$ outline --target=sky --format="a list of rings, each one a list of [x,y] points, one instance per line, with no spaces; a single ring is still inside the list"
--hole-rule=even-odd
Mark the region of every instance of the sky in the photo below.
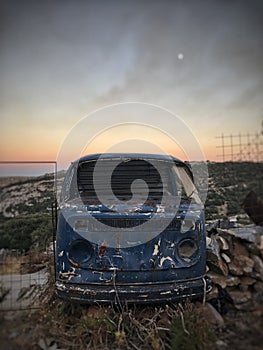
[[[184,157],[184,145],[178,145],[176,131],[178,121],[190,130],[191,134],[199,144],[205,159],[217,160],[220,150],[216,147],[221,141],[215,137],[223,134],[261,133],[263,113],[263,0],[190,0],[186,1],[122,0],[100,1],[38,0],[1,0],[0,5],[0,108],[1,121],[0,161],[25,160],[56,160],[64,143],[86,118],[89,135],[85,147],[77,151],[81,154],[111,151],[150,151],[160,146],[163,151]],[[137,103],[138,115],[142,115],[142,125],[147,118],[147,126],[141,125],[138,119],[132,117],[131,122],[137,123],[137,128],[129,129],[128,118],[131,103]],[[163,124],[151,122],[150,117],[153,109],[160,112],[159,116]],[[122,104],[121,112],[110,108],[105,114],[105,106]],[[174,124],[168,122],[170,113],[175,116]],[[166,131],[173,129],[173,143]]]

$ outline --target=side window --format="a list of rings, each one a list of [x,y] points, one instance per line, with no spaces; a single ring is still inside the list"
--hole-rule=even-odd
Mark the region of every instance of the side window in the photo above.
[[[76,175],[75,176],[76,170],[74,166],[72,166],[70,170],[68,172],[65,178],[64,183],[64,190],[62,193],[63,198],[61,198],[62,202],[65,201],[67,201],[71,199],[76,198],[78,197],[77,188],[75,179]]]
[[[174,166],[174,172],[179,185],[178,188],[178,195],[180,195],[182,199],[189,199],[187,200],[193,199],[197,204],[201,204],[202,203],[197,191],[197,190],[191,178],[185,169],[181,166]]]

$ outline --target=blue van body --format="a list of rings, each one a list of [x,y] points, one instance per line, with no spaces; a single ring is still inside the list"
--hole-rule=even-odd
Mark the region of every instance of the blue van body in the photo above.
[[[81,303],[154,303],[202,298],[209,289],[209,283],[206,277],[206,245],[204,209],[193,184],[193,176],[189,166],[176,158],[162,155],[120,153],[116,154],[96,154],[83,157],[72,163],[66,175],[62,189],[56,241],[56,293],[60,298]],[[112,191],[118,203],[105,204],[96,194],[94,182],[95,175],[104,187],[104,176],[111,167],[113,161],[114,168],[110,175]],[[147,199],[142,203],[130,204],[132,199],[132,183],[137,179],[141,179],[148,187]],[[99,160],[103,167],[95,174],[95,167]],[[102,188],[102,193],[107,197],[107,187]]]

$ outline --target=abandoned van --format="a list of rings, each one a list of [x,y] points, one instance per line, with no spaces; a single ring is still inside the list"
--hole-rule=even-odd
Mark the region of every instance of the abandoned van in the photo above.
[[[209,288],[209,284],[205,277],[206,267],[206,254],[204,209],[193,182],[193,175],[188,165],[176,158],[164,155],[118,153],[116,154],[105,153],[85,156],[72,163],[66,174],[62,190],[57,229],[56,246],[56,293],[60,298],[81,303],[153,303],[202,298]]]

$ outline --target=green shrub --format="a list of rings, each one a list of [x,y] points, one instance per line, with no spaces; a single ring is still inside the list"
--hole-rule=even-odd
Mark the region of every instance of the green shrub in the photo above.
[[[26,251],[26,252],[35,246],[41,250],[45,249],[46,245],[48,241],[52,236],[52,222],[50,214],[31,214],[26,216],[20,216],[6,220],[0,224],[0,247],[10,249],[18,249],[21,251]]]

